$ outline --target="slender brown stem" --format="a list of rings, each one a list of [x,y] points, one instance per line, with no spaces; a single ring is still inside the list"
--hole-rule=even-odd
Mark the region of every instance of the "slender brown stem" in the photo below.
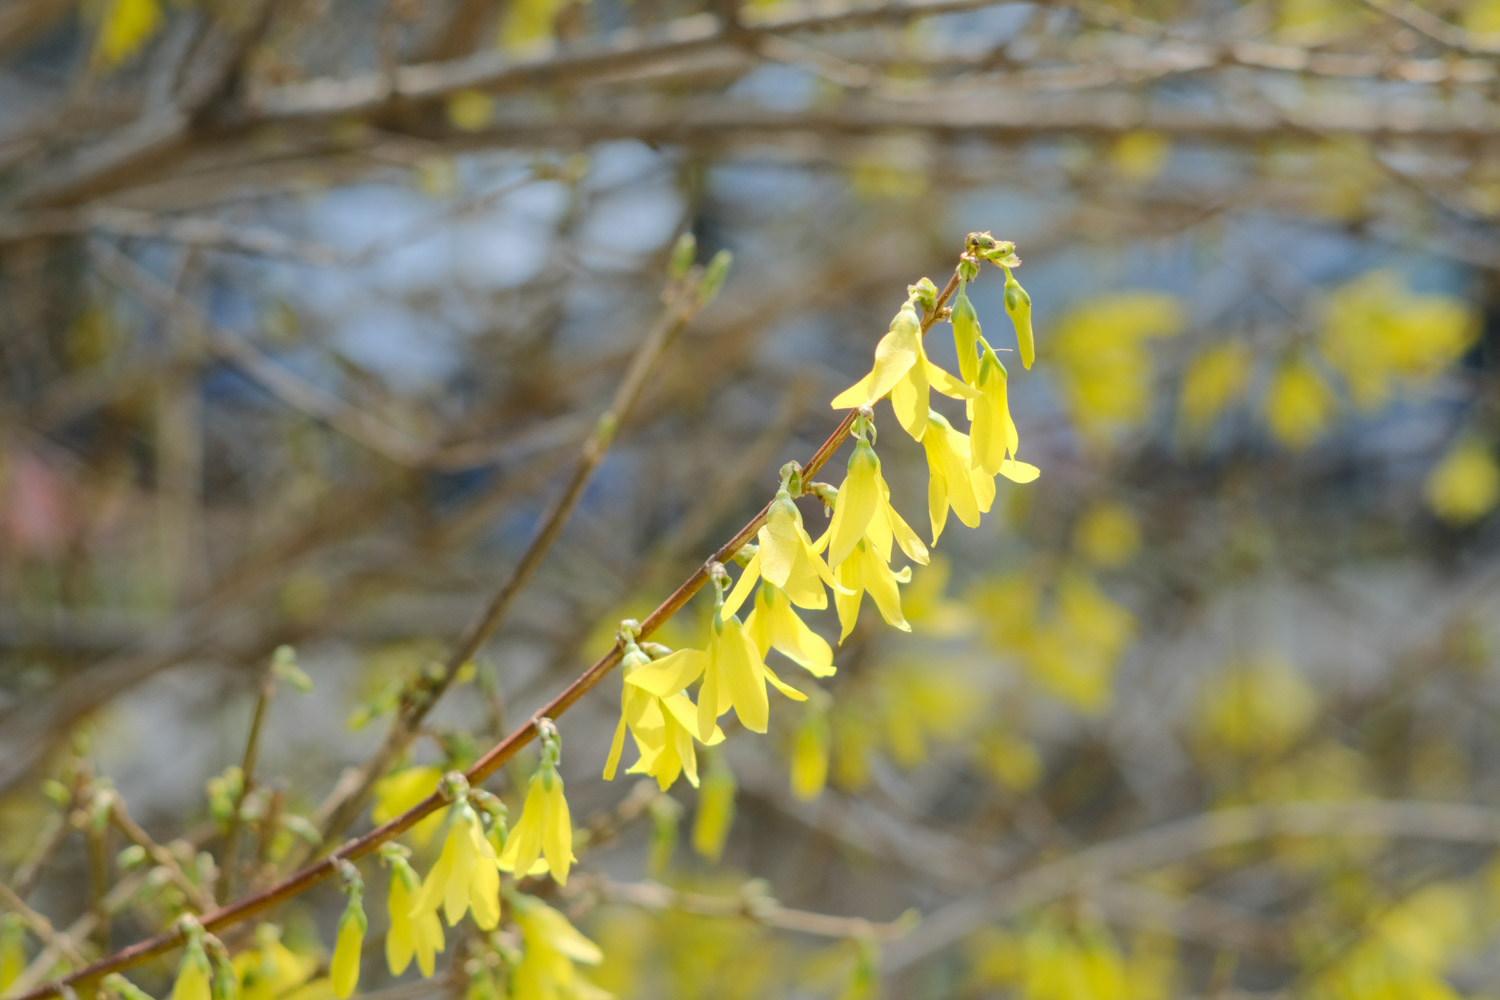
[[[218,898],[227,898],[232,894],[237,860],[238,837],[242,826],[242,811],[246,800],[252,791],[260,738],[270,704],[276,692],[277,676],[274,667],[268,665],[262,676],[241,765],[241,783],[227,827],[220,865],[217,892]]]
[[[323,857],[269,887],[202,915],[199,922],[206,931],[218,931],[279,905],[336,874],[340,860],[354,861],[373,853],[383,844],[448,804],[436,791],[405,812],[361,836],[353,838]],[[558,718],[598,684],[621,661],[622,649],[617,645],[520,726],[494,746],[465,773],[471,786],[482,783],[538,735],[535,720]],[[37,1000],[60,995],[64,988],[94,981],[111,972],[131,968],[177,947],[183,941],[182,932],[174,927],[10,1000]],[[727,562],[760,528],[769,509],[769,502],[641,622],[640,637],[648,637],[681,609],[709,581],[709,565]],[[805,479],[815,475],[848,437],[857,413],[851,409],[820,447],[802,465]],[[934,324],[959,283],[956,271],[935,299],[934,310],[924,317],[921,328],[924,335]],[[455,655],[465,647],[461,640]]]

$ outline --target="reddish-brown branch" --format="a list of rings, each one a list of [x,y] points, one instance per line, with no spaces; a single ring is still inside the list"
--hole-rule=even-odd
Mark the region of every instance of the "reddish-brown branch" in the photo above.
[[[216,931],[248,919],[302,893],[335,874],[340,860],[354,861],[373,853],[383,844],[447,804],[436,791],[404,813],[337,848],[328,855],[267,888],[199,916],[205,930]],[[616,646],[537,712],[530,719],[493,747],[466,772],[470,785],[482,783],[536,737],[535,719],[559,717],[591,690],[621,661],[621,649]],[[93,982],[109,973],[135,967],[180,945],[183,934],[174,928],[107,956],[56,981],[41,986],[13,1000],[40,1000],[61,995],[66,986],[81,991],[79,985]],[[649,636],[683,607],[709,579],[709,564],[726,562],[758,532],[770,507],[766,505],[692,574],[641,623],[641,637]],[[805,480],[816,474],[848,437],[856,414],[852,409],[802,467]],[[924,335],[936,321],[958,282],[956,271],[935,299],[934,310],[921,322]]]

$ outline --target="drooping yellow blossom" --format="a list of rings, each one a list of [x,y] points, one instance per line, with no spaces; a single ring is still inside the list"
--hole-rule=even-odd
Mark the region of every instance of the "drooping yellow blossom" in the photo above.
[[[846,560],[862,537],[879,504],[881,495],[880,486],[883,482],[878,455],[864,438],[856,438],[853,451],[848,462],[846,476],[838,491],[828,532],[829,564],[836,567]]]
[[[209,960],[200,940],[192,940],[185,949],[170,996],[170,1000],[211,1000],[211,987],[210,983],[212,972]]]
[[[611,995],[581,978],[574,963],[596,965],[604,958],[599,948],[575,929],[564,915],[534,897],[517,893],[513,898],[514,922],[521,936],[522,955],[513,972],[514,1000],[603,1000]]]
[[[911,578],[911,567],[905,567],[899,573],[892,571],[887,561],[869,538],[861,538],[849,558],[840,563],[834,571],[842,589],[835,593],[835,603],[841,626],[840,643],[848,637],[857,621],[864,593],[869,592],[886,623],[904,631],[912,630],[902,612],[898,584],[909,582]]]
[[[1273,378],[1264,401],[1267,424],[1273,435],[1284,445],[1294,450],[1301,450],[1311,445],[1324,431],[1332,416],[1336,403],[1334,395],[1315,367],[1305,359],[1297,358],[1283,365]]]
[[[388,855],[391,867],[388,903],[389,929],[384,943],[387,962],[392,975],[402,975],[414,957],[424,978],[432,978],[435,968],[435,955],[445,950],[445,941],[441,923],[434,908],[414,911],[413,903],[421,888],[420,879],[403,856]]]
[[[731,614],[726,618],[716,612],[707,650],[681,649],[634,672],[626,682],[640,686],[662,698],[678,693],[699,678],[703,679],[697,706],[697,736],[705,743],[714,731],[715,720],[732,707],[743,726],[756,732],[767,732],[769,716],[768,682],[791,699],[804,700],[806,696],[782,682],[766,663],[739,619]]]
[[[733,820],[736,790],[735,778],[721,752],[712,756],[699,791],[697,808],[692,831],[692,846],[699,855],[712,862],[717,862],[721,856]]]
[[[487,931],[498,925],[500,915],[499,882],[495,850],[485,836],[478,814],[466,801],[458,801],[450,811],[450,825],[439,857],[425,879],[412,905],[411,914],[414,919],[423,912],[434,913],[441,905],[448,924],[453,927],[472,908],[475,924]]]
[[[378,825],[387,822],[414,806],[435,790],[444,773],[439,768],[430,766],[415,766],[391,773],[375,783],[373,791],[372,821]],[[442,827],[443,813],[438,811],[421,820],[406,831],[404,836],[417,846],[425,846]]]
[[[1178,420],[1182,433],[1190,438],[1199,438],[1209,429],[1226,408],[1241,398],[1248,386],[1252,360],[1251,350],[1243,343],[1236,340],[1210,347],[1196,355],[1184,370],[1180,392]]]
[[[795,734],[791,754],[790,782],[793,795],[804,802],[818,798],[826,785],[829,761],[830,728],[826,715],[821,711],[814,710],[807,713]]]
[[[638,762],[629,769],[629,773],[642,773],[655,777],[661,790],[665,791],[673,784],[679,774],[685,774],[690,784],[697,788],[699,784],[695,744],[697,720],[697,708],[686,694],[680,692],[668,698],[654,698],[663,721],[664,735],[658,748],[643,751]],[[716,724],[708,739],[701,742],[708,747],[722,742],[725,736]]]
[[[828,606],[823,584],[834,587],[834,581],[828,565],[815,549],[805,529],[801,513],[784,488],[772,502],[765,523],[758,531],[759,548],[754,558],[759,572],[763,579],[785,591],[796,605],[809,609],[821,609]],[[743,578],[750,576],[749,566]]]
[[[1438,517],[1451,524],[1462,525],[1478,520],[1500,504],[1500,468],[1491,449],[1477,439],[1467,437],[1449,451],[1428,476],[1424,486],[1424,494],[1427,504]]]
[[[349,904],[340,918],[334,952],[331,960],[329,977],[332,990],[335,996],[343,1000],[353,993],[358,983],[362,948],[367,926],[367,919],[360,904],[359,895],[355,893],[351,895]],[[435,920],[435,914],[428,912]]]
[[[773,648],[816,676],[825,677],[834,673],[831,648],[825,640],[810,629],[795,612],[786,592],[764,580],[757,592],[755,606],[745,620],[745,631],[754,643],[763,660]]]
[[[545,747],[543,761],[531,778],[520,818],[510,832],[499,858],[500,868],[513,873],[529,874],[539,858],[545,858],[550,875],[561,885],[565,885],[573,861],[571,816],[564,792],[564,786],[553,759],[549,761]]]
[[[639,686],[628,683],[629,677],[639,669],[650,664],[650,657],[641,650],[633,638],[627,638],[621,664],[622,685],[621,704],[621,716],[614,734],[602,775],[605,781],[614,779],[623,750],[626,731],[630,731],[641,756],[652,751],[659,751],[666,725],[661,717],[657,696]]]
[[[893,539],[914,562],[925,565],[930,558],[926,546],[890,503],[889,487],[880,473],[880,462],[872,447],[862,438],[857,438],[848,466],[848,473],[835,498],[833,516],[827,531],[813,546],[820,551],[827,544],[829,551],[829,565],[836,566],[846,560],[861,538],[870,537],[887,562],[891,555],[891,544]]]
[[[874,366],[869,374],[834,398],[831,405],[838,410],[871,405],[888,395],[899,423],[916,440],[921,440],[926,428],[925,415],[928,408],[929,390],[933,388],[946,395],[961,399],[974,398],[976,391],[928,359],[922,341],[922,328],[913,297],[905,303],[892,321],[889,333],[877,344]]]
[[[979,398],[972,402],[971,443],[971,464],[991,477],[998,474],[1019,483],[1032,482],[1040,474],[1036,467],[1016,460],[1015,455],[1019,446],[1019,435],[1008,408],[1007,372],[988,344],[984,343],[978,374]]]
[[[636,744],[639,758],[628,773],[644,773],[656,778],[661,789],[667,790],[683,772],[694,787],[698,785],[696,750],[693,741],[697,724],[696,707],[688,696],[680,690],[668,696],[659,696],[627,680],[640,669],[650,665],[651,660],[631,638],[627,638],[626,651],[622,660],[622,672],[625,679],[622,695],[622,716],[615,733],[604,772],[605,780],[613,780],[622,751],[627,726]],[[725,737],[716,725],[705,745],[715,745]]]
[[[989,511],[995,496],[994,478],[982,470],[973,468],[970,437],[952,427],[945,418],[933,411],[929,415],[929,430],[922,441],[929,465],[929,509],[934,545],[940,536],[950,508],[966,526],[973,528],[979,526],[981,514]]]

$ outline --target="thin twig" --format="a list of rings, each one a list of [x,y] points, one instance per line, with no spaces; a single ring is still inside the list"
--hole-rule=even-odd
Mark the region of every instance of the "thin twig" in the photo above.
[[[674,910],[695,915],[720,918],[742,918],[767,927],[811,936],[847,939],[893,940],[907,933],[911,926],[908,921],[872,922],[862,918],[844,917],[787,908],[768,897],[748,894],[728,897],[680,891],[654,882],[627,883],[614,881],[603,876],[584,875],[568,887],[567,896],[595,896],[603,902],[625,903],[655,912]]]
[[[243,823],[242,812],[245,801],[252,791],[261,733],[268,714],[268,708],[276,693],[278,678],[273,664],[268,665],[262,675],[240,768],[240,787],[233,804],[233,811],[229,817],[220,864],[217,892],[218,898],[228,898],[232,895],[237,857],[237,839]]]

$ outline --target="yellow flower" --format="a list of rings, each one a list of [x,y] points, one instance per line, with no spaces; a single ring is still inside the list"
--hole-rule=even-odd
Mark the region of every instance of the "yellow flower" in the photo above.
[[[954,398],[968,399],[976,395],[974,390],[928,359],[923,348],[921,323],[916,311],[914,299],[909,299],[893,319],[888,334],[877,344],[874,366],[869,374],[834,398],[831,405],[837,410],[871,405],[889,394],[893,410],[903,428],[916,440],[921,440],[926,428],[925,414],[928,408],[929,389],[933,388]]]
[[[603,779],[613,781],[623,749],[625,735],[628,727],[642,758],[649,752],[659,752],[665,733],[665,723],[662,717],[657,698],[643,688],[628,683],[628,678],[637,670],[650,664],[650,659],[631,638],[626,644],[621,664],[622,683],[621,716],[612,740],[603,773]]]
[[[680,773],[686,773],[689,781],[695,788],[698,784],[696,751],[693,742],[696,725],[696,708],[689,697],[680,691],[667,696],[659,696],[627,680],[639,670],[650,665],[651,660],[632,639],[627,642],[621,670],[627,682],[623,686],[621,719],[615,733],[604,772],[605,780],[613,780],[623,746],[625,732],[628,726],[636,743],[639,759],[628,771],[655,776],[662,791],[668,789]],[[724,735],[716,726],[705,745],[713,745],[722,741]]]
[[[835,498],[833,516],[827,531],[814,546],[819,551],[827,544],[829,551],[829,565],[836,566],[846,560],[861,538],[869,537],[888,562],[893,538],[914,562],[927,564],[929,556],[926,546],[889,502],[889,487],[881,475],[879,458],[866,440],[857,439],[848,466],[848,473]]]
[[[513,873],[530,874],[538,859],[544,857],[552,877],[561,885],[565,885],[573,861],[571,816],[564,792],[564,784],[553,763],[544,755],[543,762],[531,778],[520,818],[508,835],[499,859],[500,868]]]
[[[981,514],[989,511],[995,496],[995,484],[993,478],[981,470],[972,467],[972,456],[969,436],[955,429],[940,415],[934,411],[929,414],[929,429],[923,440],[930,471],[929,488],[929,508],[934,545],[938,539],[945,524],[950,507],[965,525],[972,528],[979,526]]]
[[[210,985],[211,969],[209,961],[201,943],[195,940],[185,950],[170,996],[170,1000],[211,1000],[211,989]]]
[[[980,398],[972,402],[971,443],[971,464],[991,477],[1000,474],[1018,483],[1032,482],[1040,472],[1035,466],[1014,459],[1019,443],[1018,433],[1008,408],[1007,372],[986,342],[979,365],[978,382]]]
[[[518,894],[513,899],[514,921],[522,939],[522,957],[515,967],[513,980],[515,1000],[590,1000],[611,996],[579,976],[574,963],[597,965],[603,957],[599,947],[578,932],[562,914],[534,897]]]
[[[1455,525],[1468,524],[1484,516],[1500,502],[1500,467],[1490,449],[1478,440],[1468,439],[1455,446],[1430,473],[1424,487],[1424,494],[1429,506],[1440,519]]]
[[[443,774],[439,768],[428,766],[415,766],[391,773],[374,784],[374,804],[371,817],[376,824],[383,824],[408,810],[434,791]],[[404,835],[416,846],[425,846],[441,827],[443,820],[442,812],[435,812],[408,829]]]
[[[1331,417],[1337,400],[1315,368],[1305,360],[1297,359],[1286,364],[1275,374],[1265,400],[1267,423],[1273,435],[1284,445],[1295,450],[1301,450],[1312,444],[1323,432]]]
[[[759,548],[753,560],[757,572],[767,581],[784,590],[798,606],[811,609],[822,609],[828,605],[823,585],[834,586],[833,578],[828,565],[815,549],[805,529],[801,513],[784,488],[772,502],[765,524],[758,531]],[[752,570],[748,564],[741,581],[751,576]]]
[[[642,773],[655,777],[661,790],[665,791],[674,783],[679,773],[685,774],[690,784],[699,787],[695,744],[698,709],[686,694],[680,692],[667,698],[652,698],[663,721],[663,737],[658,748],[648,751],[643,749],[639,761],[629,769],[629,773]],[[716,724],[708,739],[701,742],[708,746],[716,745],[724,740],[723,733]]]
[[[840,564],[834,571],[842,589],[835,594],[835,603],[841,625],[840,643],[847,638],[857,621],[863,595],[869,592],[882,616],[889,624],[904,631],[911,631],[902,613],[898,584],[909,582],[912,573],[908,566],[899,573],[894,573],[873,542],[866,538],[859,541],[850,557]]]
[[[768,729],[769,701],[766,690],[767,681],[793,700],[804,700],[806,696],[782,682],[765,662],[737,616],[716,613],[707,650],[681,649],[635,671],[627,680],[663,698],[676,694],[699,678],[704,678],[697,705],[697,736],[705,742],[710,738],[717,718],[732,707],[742,724],[753,731],[764,733]]]
[[[823,638],[815,633],[797,616],[785,591],[767,582],[763,582],[757,593],[755,606],[745,620],[745,629],[763,658],[774,648],[814,675],[821,678],[834,674],[831,647]]]
[[[434,913],[441,904],[448,924],[453,927],[472,908],[475,922],[481,929],[490,930],[498,925],[500,913],[499,880],[494,849],[485,836],[478,815],[467,802],[459,801],[450,810],[450,826],[438,860],[428,874],[412,906],[411,915],[414,919],[424,912]]]
[[[388,965],[393,976],[403,974],[415,955],[423,978],[432,978],[435,968],[435,954],[446,949],[441,923],[434,909],[425,909],[413,913],[413,898],[420,892],[421,886],[419,878],[406,860],[398,856],[390,856],[392,870],[388,898],[389,929],[386,937],[385,948]]]
[[[368,921],[360,905],[357,892],[351,899],[340,919],[335,948],[330,964],[330,983],[334,995],[342,1000],[352,994],[358,983],[362,947]]]

